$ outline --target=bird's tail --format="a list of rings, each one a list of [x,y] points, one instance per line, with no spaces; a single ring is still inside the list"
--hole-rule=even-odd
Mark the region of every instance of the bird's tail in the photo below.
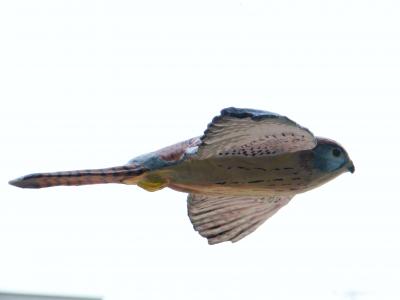
[[[22,188],[40,188],[64,185],[68,186],[73,185],[83,185],[109,183],[122,183],[135,184],[136,182],[135,177],[138,177],[146,171],[143,167],[132,165],[125,165],[116,167],[100,169],[82,170],[45,173],[39,173],[31,174],[9,181],[9,184]]]

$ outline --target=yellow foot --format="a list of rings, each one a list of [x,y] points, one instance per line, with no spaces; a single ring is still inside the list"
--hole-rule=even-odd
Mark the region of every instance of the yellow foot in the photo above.
[[[140,187],[146,190],[147,191],[152,192],[157,191],[162,189],[168,185],[168,182],[165,180],[160,178],[149,180],[148,178],[146,179],[141,180],[136,184]]]

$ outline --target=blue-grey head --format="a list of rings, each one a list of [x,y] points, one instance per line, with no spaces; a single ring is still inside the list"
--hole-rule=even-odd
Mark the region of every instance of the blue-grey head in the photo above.
[[[354,165],[347,152],[341,145],[334,141],[326,138],[317,137],[317,145],[312,151],[314,155],[313,164],[314,164],[314,168],[319,170],[324,173],[329,173],[335,176],[348,171],[354,173],[355,169]]]

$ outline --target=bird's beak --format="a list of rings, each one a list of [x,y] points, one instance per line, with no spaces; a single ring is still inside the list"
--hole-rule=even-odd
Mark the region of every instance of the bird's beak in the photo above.
[[[354,165],[352,161],[349,161],[347,165],[348,172],[349,171],[352,173],[354,173],[355,169]]]

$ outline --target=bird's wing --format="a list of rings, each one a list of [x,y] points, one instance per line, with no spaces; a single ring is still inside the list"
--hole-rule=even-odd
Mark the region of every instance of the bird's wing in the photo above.
[[[189,194],[188,199],[188,214],[194,228],[202,236],[208,239],[208,244],[215,244],[227,241],[236,242],[253,232],[264,222],[281,208],[288,203],[293,196],[271,196],[267,197],[211,195],[197,194]]]
[[[284,116],[265,111],[249,109],[240,109],[231,107],[222,110],[221,115],[214,118],[201,138],[202,142],[198,150],[198,157],[201,159],[217,156],[268,156],[303,150],[311,149],[316,146],[316,139],[310,131]]]
[[[150,170],[160,169],[160,168],[178,163],[185,159],[194,153],[196,153],[198,147],[201,143],[200,137],[195,137],[161,149],[134,158],[128,162],[128,165],[138,165]]]

